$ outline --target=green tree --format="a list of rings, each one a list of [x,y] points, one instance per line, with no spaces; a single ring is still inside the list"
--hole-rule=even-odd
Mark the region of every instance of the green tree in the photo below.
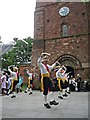
[[[21,64],[27,62],[31,62],[32,51],[32,47],[33,39],[30,37],[26,38],[22,40],[20,40],[17,38],[13,38],[16,40],[16,44],[11,51],[10,51],[2,56],[2,68],[8,68],[6,67],[10,65],[14,65]],[[24,41],[23,43],[23,40],[27,42],[28,43],[27,45]]]

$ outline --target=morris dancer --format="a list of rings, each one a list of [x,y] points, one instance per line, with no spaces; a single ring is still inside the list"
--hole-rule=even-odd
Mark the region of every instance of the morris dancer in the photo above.
[[[29,95],[33,94],[32,93],[33,83],[34,74],[33,73],[33,69],[30,70],[30,72],[27,68],[26,71],[27,75],[28,73],[28,86],[26,90],[25,91],[26,94],[29,89],[30,91]]]
[[[12,66],[8,66],[8,71],[10,72],[12,80],[11,83],[11,90],[8,92],[11,93],[13,92],[13,95],[10,97],[12,98],[16,97],[15,92],[15,88],[18,82],[18,68],[17,67],[13,67],[13,69],[12,71],[10,67]]]
[[[37,61],[37,65],[39,66],[41,74],[41,84],[44,97],[44,103],[45,101],[44,106],[49,109],[52,107],[50,105],[54,105],[58,105],[59,103],[54,100],[55,99],[50,100],[50,104],[49,106],[49,102],[48,104],[47,97],[48,93],[48,89],[50,86],[51,81],[50,80],[50,71],[56,66],[57,62],[56,62],[51,66],[46,63],[48,63],[48,59],[47,59],[49,55],[50,57],[50,54],[46,53],[42,53],[38,60]]]
[[[65,91],[66,87],[65,82],[66,78],[65,77],[66,67],[63,66],[60,68],[59,69],[56,73],[56,78],[57,78],[60,91],[59,92],[58,98],[63,99],[64,96],[67,97],[67,95]]]

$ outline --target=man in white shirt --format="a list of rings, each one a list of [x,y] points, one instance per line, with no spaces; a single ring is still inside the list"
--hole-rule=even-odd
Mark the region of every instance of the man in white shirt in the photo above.
[[[66,79],[65,75],[66,69],[67,68],[63,66],[60,68],[59,69],[56,73],[56,78],[57,78],[60,91],[59,92],[58,98],[63,99],[64,96],[67,97],[67,95],[65,91],[66,89],[65,81]]]
[[[10,72],[12,81],[11,82],[11,88],[10,93],[13,92],[13,96],[12,94],[11,98],[15,98],[16,97],[15,92],[15,88],[18,82],[18,68],[13,66],[12,65],[13,69],[14,70],[11,70],[11,66],[8,66],[8,71]]]
[[[42,53],[37,62],[38,67],[39,66],[41,74],[41,87],[43,92],[44,98],[44,103],[45,101],[44,106],[49,109],[52,107],[50,106],[51,105],[56,105],[60,104],[57,102],[52,98],[51,102],[50,100],[50,104],[49,106],[49,103],[47,101],[48,89],[50,86],[50,81],[51,83],[50,78],[50,71],[56,66],[57,62],[56,61],[53,65],[49,65],[48,63],[48,59],[47,59],[49,55],[50,57],[50,54],[46,53]]]
[[[33,69],[28,70],[27,68],[26,71],[26,72],[28,76],[28,86],[26,90],[25,91],[26,94],[29,89],[30,91],[29,95],[33,94],[32,93],[33,83],[34,74],[32,73],[34,72]]]

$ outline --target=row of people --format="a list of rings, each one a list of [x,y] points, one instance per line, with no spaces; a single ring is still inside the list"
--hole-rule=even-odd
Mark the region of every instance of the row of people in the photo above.
[[[8,71],[6,70],[4,70],[0,79],[1,83],[2,93],[4,96],[5,94],[8,95],[12,93],[11,99],[12,98],[16,97],[16,92],[19,93],[17,92],[22,91],[22,88],[21,88],[23,84],[24,79],[23,81],[23,75],[22,74],[18,72],[18,68],[14,66],[10,66],[8,67]],[[28,89],[29,90],[30,88],[30,93],[28,94],[32,94],[33,80],[32,82],[33,77],[32,68],[30,72],[27,68],[26,70],[27,75],[28,73],[28,86],[26,90],[25,91],[26,93]]]
[[[58,98],[63,99],[63,98],[68,96],[68,94],[71,94],[70,85],[75,84],[76,88],[78,88],[78,91],[80,91],[80,84],[81,78],[79,74],[77,74],[78,78],[76,81],[75,79],[72,75],[71,80],[69,74],[71,72],[67,73],[67,69],[64,65],[60,65],[60,64],[57,60],[54,64],[50,65],[48,63],[50,54],[46,53],[42,53],[38,59],[37,62],[37,64],[40,70],[41,74],[41,89],[43,93],[44,99],[44,105],[45,107],[50,109],[51,107],[51,105],[58,105],[59,103],[55,100],[54,95],[54,91],[56,90],[55,86],[58,86],[59,89],[57,90],[59,91],[58,94]],[[49,103],[47,99],[48,93],[48,91],[52,91],[52,99],[51,99]],[[52,72],[50,71],[54,70],[55,71],[55,75],[54,79],[52,78],[51,77]]]
[[[76,90],[80,91],[80,80],[81,82],[80,77],[81,76],[77,75],[78,77],[78,79],[75,79],[72,75],[71,78],[69,80],[69,85],[68,89],[71,89],[71,91],[76,91],[74,90],[78,91]],[[11,80],[12,80],[10,76],[7,72],[8,71],[4,71],[2,78],[0,78],[4,81],[2,82],[2,87],[3,89],[7,89],[7,91],[8,91],[11,85]],[[34,74],[33,73],[33,69],[32,69],[29,71],[26,67],[26,72],[28,76],[28,85],[25,91],[26,94],[28,90],[29,91],[31,92],[28,94],[32,94],[33,82]],[[22,74],[19,74],[19,78],[17,86],[17,93],[20,91],[22,91],[21,86],[22,88],[23,80],[24,82]],[[57,85],[57,78],[55,77],[53,78],[52,76],[53,81],[52,79],[52,85],[53,83],[56,87]],[[55,69],[55,73],[57,70],[58,69]],[[6,90],[3,90],[3,92],[4,91]],[[6,79],[4,80],[2,79]],[[15,67],[14,68],[15,70]],[[6,80],[6,83],[5,81]]]
[[[45,107],[50,109],[51,107],[51,105],[58,105],[59,103],[55,100],[54,95],[54,89],[55,91],[54,87],[56,87],[52,84],[54,83],[51,83],[51,71],[56,68],[57,68],[57,64],[60,65],[58,61],[57,60],[54,64],[50,65],[48,63],[49,57],[47,57],[51,55],[47,53],[42,53],[40,57],[38,58],[37,63],[38,67],[40,68],[41,76],[41,88],[43,92],[44,100],[44,105]],[[59,66],[57,71],[56,72],[56,78],[58,82],[59,89],[59,93],[58,98],[63,99],[63,97],[67,97],[68,96],[66,92],[70,93],[69,89],[68,90],[67,92],[67,88],[69,88],[69,87],[67,74],[66,72],[66,68],[63,64],[62,66]],[[52,98],[49,103],[47,99],[48,94],[48,90],[51,91],[52,91]]]
[[[63,97],[67,97],[70,92],[70,88],[68,78],[68,74],[70,74],[66,72],[67,69],[66,68],[63,64],[62,67],[58,61],[56,61],[53,65],[49,65],[48,63],[48,59],[50,55],[51,54],[46,53],[42,53],[38,60],[37,59],[37,64],[40,69],[41,75],[41,89],[43,93],[44,99],[44,106],[47,108],[51,108],[50,104],[51,105],[57,105],[59,104],[54,98],[55,85],[54,80],[56,80],[57,85],[56,83],[56,85],[59,87],[59,91],[58,98],[63,99]],[[4,73],[1,78],[2,81],[5,80],[8,85],[7,90],[7,94],[13,93],[11,97],[12,98],[16,97],[15,92],[15,88],[20,89],[21,89],[21,86],[23,82],[23,78],[21,74],[18,73],[18,68],[14,66],[9,66],[8,69],[9,73],[10,71],[10,76],[8,78],[8,81],[4,79],[6,79],[7,79],[7,75],[4,71]],[[34,75],[32,70],[32,68],[30,72],[27,68],[26,70],[27,75],[28,73],[28,85],[26,90],[25,91],[26,94],[29,89],[30,91],[29,95],[30,94],[32,94],[33,80]],[[48,93],[48,91],[52,91],[52,99],[51,99],[49,104],[47,99]],[[51,72],[54,68],[55,72],[55,79],[54,78],[51,82]],[[2,94],[3,92],[4,91],[5,91],[4,87],[2,87]],[[12,67],[13,69],[13,70],[11,69]]]

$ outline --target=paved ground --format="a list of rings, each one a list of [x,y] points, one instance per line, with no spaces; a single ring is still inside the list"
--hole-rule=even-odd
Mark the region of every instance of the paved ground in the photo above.
[[[58,98],[57,97],[58,93],[56,91],[55,94],[56,99],[59,103],[59,105],[57,106],[52,106],[52,108],[50,109],[46,109],[43,105],[43,98],[42,93],[38,91],[34,91],[32,96],[24,93],[19,93],[16,98],[13,99],[9,97],[11,96],[6,96],[0,97],[0,115],[2,115],[2,118],[88,118],[88,92],[72,92],[68,97],[61,100]],[[50,94],[49,97],[47,98],[50,98]]]

